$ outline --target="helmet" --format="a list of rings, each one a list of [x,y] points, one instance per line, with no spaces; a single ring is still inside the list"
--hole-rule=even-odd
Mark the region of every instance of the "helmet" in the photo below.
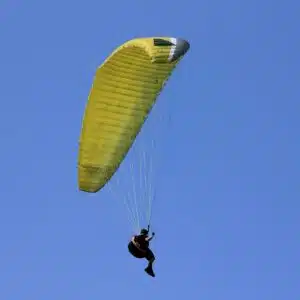
[[[144,228],[142,230],[141,228],[140,234],[143,235],[147,235],[148,234],[148,230]]]

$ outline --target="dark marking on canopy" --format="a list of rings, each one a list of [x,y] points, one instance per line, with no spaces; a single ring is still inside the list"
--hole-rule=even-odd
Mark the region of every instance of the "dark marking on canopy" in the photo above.
[[[169,41],[164,39],[154,38],[154,46],[176,46],[173,43]]]

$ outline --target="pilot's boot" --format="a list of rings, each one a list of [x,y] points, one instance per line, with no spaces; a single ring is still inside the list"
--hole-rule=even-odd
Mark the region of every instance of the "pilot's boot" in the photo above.
[[[145,267],[145,272],[149,275],[153,277],[155,277],[155,275],[153,271],[152,264],[153,263],[149,263],[147,267],[146,269]]]

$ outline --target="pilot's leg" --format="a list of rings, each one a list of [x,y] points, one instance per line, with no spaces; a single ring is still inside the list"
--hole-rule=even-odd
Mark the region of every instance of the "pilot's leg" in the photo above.
[[[145,257],[148,261],[148,265],[146,269],[145,270],[146,273],[153,277],[155,277],[155,275],[153,271],[153,267],[152,267],[155,260],[155,257],[153,253],[150,249],[148,249]]]

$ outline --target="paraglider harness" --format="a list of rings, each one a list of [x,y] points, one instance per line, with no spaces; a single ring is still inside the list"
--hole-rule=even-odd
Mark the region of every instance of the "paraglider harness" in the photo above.
[[[154,258],[154,254],[152,252],[148,247],[146,248],[141,248],[138,242],[135,241],[135,235],[131,240],[128,245],[128,249],[129,251],[134,257],[139,258],[147,258],[145,259],[150,260],[153,258]],[[144,234],[149,232],[150,227],[149,225],[147,231],[146,229],[141,231],[141,233],[142,235],[144,231]]]

